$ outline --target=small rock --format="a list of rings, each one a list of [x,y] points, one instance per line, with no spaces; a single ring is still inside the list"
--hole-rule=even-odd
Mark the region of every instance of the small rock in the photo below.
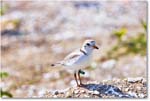
[[[126,80],[130,83],[142,82],[143,78],[142,77],[138,77],[136,78],[129,78]]]
[[[57,95],[52,96],[55,98],[57,98]]]
[[[145,96],[145,95],[141,93],[137,95],[141,98],[144,98]]]
[[[146,83],[146,79],[143,78],[142,81],[142,83]]]
[[[142,89],[140,88],[142,87],[138,86],[136,88],[138,91]]]
[[[129,91],[129,88],[125,88],[125,92]]]
[[[96,94],[96,95],[100,94],[100,91],[99,93],[96,89],[95,91],[88,91],[89,94]]]
[[[64,90],[67,90],[67,91],[64,92],[66,98],[70,98],[73,95],[73,91],[72,91],[73,89],[70,88],[69,89],[68,88]],[[68,90],[67,89],[68,89]]]
[[[57,95],[60,93],[57,91],[56,90],[54,94]]]
[[[79,91],[82,93],[83,93],[86,91],[84,90]]]
[[[79,93],[79,90],[75,90],[74,93],[77,94]]]
[[[72,94],[71,92],[66,92],[65,95],[66,98],[70,98]]]
[[[90,96],[85,94],[84,96],[85,98],[89,98]]]
[[[128,93],[129,95],[137,98],[138,97],[136,93],[134,92],[129,91]]]
[[[89,94],[92,94],[94,92],[92,91],[88,91]]]
[[[96,90],[92,92],[94,93],[93,94],[99,95],[101,93]]]

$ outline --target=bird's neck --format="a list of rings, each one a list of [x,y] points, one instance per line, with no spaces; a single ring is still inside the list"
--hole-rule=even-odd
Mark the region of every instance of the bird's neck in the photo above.
[[[90,55],[92,52],[92,50],[86,50],[85,48],[81,48],[80,51],[85,55]]]

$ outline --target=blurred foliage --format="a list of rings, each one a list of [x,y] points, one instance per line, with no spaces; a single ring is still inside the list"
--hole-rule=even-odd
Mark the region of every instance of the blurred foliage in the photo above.
[[[4,28],[2,29],[7,29],[7,28],[11,29],[15,29],[19,28],[21,22],[20,19],[13,19],[9,20],[3,21],[3,23],[2,23]],[[10,27],[11,28],[8,27],[9,25]]]
[[[9,76],[10,75],[6,72],[0,72],[0,74],[1,78],[5,78]]]
[[[145,30],[146,32],[147,30],[147,23],[142,20],[140,20],[142,26]]]
[[[5,14],[5,13],[8,9],[9,8],[8,5],[5,4],[4,6],[4,3],[1,2],[0,15],[1,16]]]
[[[0,97],[6,96],[9,97],[13,97],[11,93],[8,92],[10,91],[3,91],[1,88]]]
[[[1,97],[5,96],[9,97],[13,97],[11,93],[8,91],[3,91],[1,87],[0,96]],[[1,78],[2,79],[8,77],[10,75],[6,72],[0,72]]]
[[[20,20],[19,19],[15,19],[11,21],[12,23],[15,27],[16,28],[18,28],[20,25]]]
[[[128,40],[128,41],[123,45],[127,47],[127,53],[132,52],[133,53],[137,53],[135,54],[140,53],[141,55],[145,55],[146,53],[146,38],[144,33],[139,33],[141,34],[136,37]]]
[[[137,54],[146,55],[146,34],[147,26],[145,22],[143,21],[141,21],[141,24],[142,26],[145,30],[146,31],[142,33],[140,32],[139,31],[138,36],[131,38],[128,39],[124,41],[122,39],[126,34],[127,33],[127,29],[126,28],[122,28],[118,30],[113,32],[113,36],[114,35],[117,37],[118,41],[116,45],[115,46],[114,45],[112,49],[108,51],[108,56],[106,57],[110,58],[114,58],[116,59],[121,56],[124,55],[132,53],[133,54]]]
[[[126,28],[122,28],[118,30],[113,32],[113,33],[117,38],[120,42],[121,41],[123,36],[126,35],[127,31],[127,29]]]

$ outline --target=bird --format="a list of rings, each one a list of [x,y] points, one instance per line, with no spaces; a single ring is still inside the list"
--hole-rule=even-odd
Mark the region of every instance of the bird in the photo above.
[[[88,39],[84,41],[81,47],[82,48],[76,49],[76,50],[72,52],[68,55],[61,61],[51,64],[51,66],[54,66],[52,67],[60,65],[66,68],[66,69],[70,69],[73,70],[74,74],[74,76],[77,86],[80,87],[84,85],[82,82],[80,75],[81,74],[85,74],[85,73],[82,69],[90,65],[91,57],[92,59],[92,54],[94,49],[99,49],[97,45],[96,47],[96,42],[92,39]],[[78,81],[79,78],[79,83]]]

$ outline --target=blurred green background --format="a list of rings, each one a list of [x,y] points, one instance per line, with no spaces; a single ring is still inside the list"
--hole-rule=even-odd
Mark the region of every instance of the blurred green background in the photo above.
[[[0,17],[1,17],[1,66],[1,97],[18,97],[23,98],[41,96],[47,91],[53,91],[57,89],[64,89],[75,85],[75,81],[72,74],[71,74],[65,70],[62,70],[61,67],[55,68],[50,67],[51,63],[58,61],[62,59],[69,53],[75,49],[80,47],[85,39],[90,38],[94,39],[97,43],[100,49],[92,54],[94,55],[92,64],[84,70],[86,73],[83,77],[83,82],[94,81],[98,81],[115,79],[119,78],[122,79],[132,77],[146,77],[147,70],[146,65],[147,60],[146,56],[147,32],[147,2],[141,1],[132,1],[128,0],[107,2],[108,1],[71,1],[67,2],[47,1],[28,1],[2,0],[0,9],[1,13]]]

